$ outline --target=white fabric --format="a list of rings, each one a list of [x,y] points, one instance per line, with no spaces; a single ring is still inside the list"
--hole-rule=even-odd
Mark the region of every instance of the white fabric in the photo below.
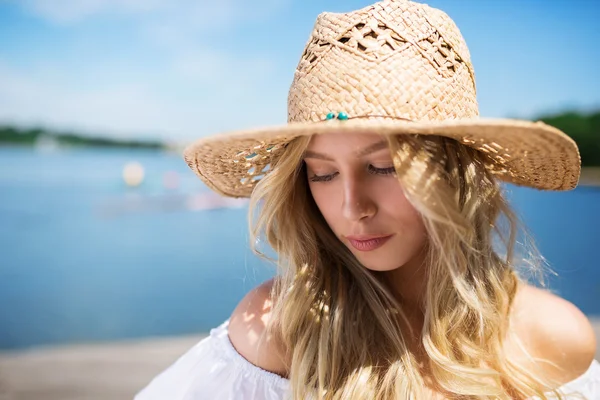
[[[230,400],[280,400],[284,399],[289,386],[288,380],[253,365],[237,352],[231,343],[228,336],[228,319],[222,325],[210,331],[210,335],[197,344],[157,377],[136,396],[134,400],[202,400],[207,399]]]
[[[180,358],[171,366],[151,381],[149,385],[136,395],[134,400],[201,400],[208,399],[231,400],[282,400],[288,398],[289,380],[253,365],[239,354],[230,342],[228,335],[228,319],[223,324],[211,330],[209,336],[202,340]],[[600,400],[600,363],[594,360],[590,367],[583,375],[561,387],[561,391],[566,394],[577,392],[589,400]]]

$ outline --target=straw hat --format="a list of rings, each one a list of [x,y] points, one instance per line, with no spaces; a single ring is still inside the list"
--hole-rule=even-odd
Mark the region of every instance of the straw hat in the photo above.
[[[517,120],[478,118],[474,71],[467,46],[456,24],[443,11],[406,0],[386,0],[353,12],[320,14],[295,72],[288,99],[288,123],[284,125],[226,133],[198,140],[184,150],[184,158],[193,171],[211,188],[222,195],[234,197],[249,197],[257,181],[275,165],[287,143],[299,136],[325,133],[346,134],[352,133],[440,135],[451,138],[488,154],[494,162],[489,168],[501,179],[514,184],[549,190],[569,190],[577,186],[580,172],[580,156],[575,142],[560,131],[543,123]]]

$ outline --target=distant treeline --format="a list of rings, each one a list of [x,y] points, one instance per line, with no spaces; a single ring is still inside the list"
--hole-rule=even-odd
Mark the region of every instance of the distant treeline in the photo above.
[[[47,139],[55,141],[60,145],[75,146],[116,147],[163,149],[166,145],[158,141],[148,141],[120,140],[67,133],[56,133],[37,128],[33,129],[22,129],[9,126],[0,126],[0,144],[7,143],[30,145],[34,145],[41,139]],[[600,166],[600,111],[587,114],[572,112],[567,112],[559,114],[543,116],[535,120],[541,120],[561,130],[574,139],[580,149],[583,167]]]
[[[561,130],[574,139],[580,150],[582,161],[582,166],[586,167],[595,166],[600,166],[600,111],[588,114],[583,114],[575,112],[570,112],[554,115],[541,117],[540,120]]]
[[[103,137],[95,137],[80,135],[72,133],[63,133],[51,132],[43,129],[37,128],[28,129],[9,126],[0,126],[0,144],[34,145],[43,141],[52,141],[61,146],[82,146],[105,147],[137,148],[150,149],[162,149],[166,147],[164,143],[157,141],[120,140]]]

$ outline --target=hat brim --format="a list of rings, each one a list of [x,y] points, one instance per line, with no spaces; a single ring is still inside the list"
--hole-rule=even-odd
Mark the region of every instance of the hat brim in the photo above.
[[[496,168],[495,173],[501,180],[514,184],[545,190],[571,190],[577,186],[581,167],[579,151],[575,142],[561,131],[542,122],[534,122],[521,120],[480,118],[476,119],[421,122],[385,119],[362,119],[336,120],[317,122],[297,123],[226,133],[199,139],[184,149],[184,158],[191,169],[214,191],[228,197],[249,197],[257,181],[270,171],[271,164],[281,153],[286,144],[297,137],[318,134],[350,134],[355,133],[389,135],[411,134],[444,136],[488,154],[502,168]]]

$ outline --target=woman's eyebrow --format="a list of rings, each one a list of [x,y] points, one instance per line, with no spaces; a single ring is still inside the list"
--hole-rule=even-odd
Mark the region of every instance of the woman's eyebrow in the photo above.
[[[388,142],[384,140],[377,142],[363,149],[356,152],[357,157],[361,157],[372,153],[386,148],[388,147]]]
[[[307,149],[304,153],[303,158],[311,158],[324,160],[329,161],[333,161],[333,159],[323,154],[308,150]]]
[[[388,143],[384,140],[385,141],[380,141],[369,146],[354,153],[357,157],[361,157],[386,148],[388,147]],[[329,161],[333,161],[333,159],[327,155],[316,152],[307,149],[304,153],[303,158],[311,158],[324,160]]]

